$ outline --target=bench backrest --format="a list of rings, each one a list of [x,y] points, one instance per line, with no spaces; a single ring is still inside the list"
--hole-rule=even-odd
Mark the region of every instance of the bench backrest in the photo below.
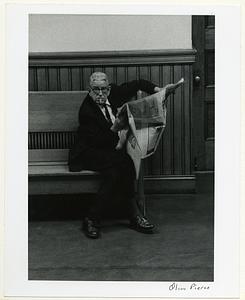
[[[74,142],[76,132],[78,125],[78,117],[79,109],[88,92],[86,91],[72,91],[58,92],[60,91],[48,92],[29,92],[29,121],[28,144],[29,163],[42,164],[52,164],[67,163],[68,157],[68,152]],[[142,92],[138,90],[137,97],[138,99],[142,97]]]
[[[29,92],[29,129],[28,138],[29,158],[29,162],[54,162],[52,163],[58,162],[67,161],[68,149],[72,146],[78,125],[78,113],[81,105],[88,92],[87,91],[61,92],[54,91],[56,92]]]

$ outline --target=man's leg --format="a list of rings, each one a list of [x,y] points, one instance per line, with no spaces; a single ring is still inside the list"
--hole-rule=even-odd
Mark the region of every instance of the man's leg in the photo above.
[[[118,186],[118,191],[119,195],[123,197],[126,203],[127,212],[128,218],[132,218],[140,213],[137,204],[135,197],[135,179],[136,177],[134,165],[132,159],[126,154],[124,159],[122,163],[121,163],[119,167],[120,169],[120,180]]]
[[[100,221],[103,208],[107,201],[112,200],[115,196],[117,194],[118,182],[120,182],[120,174],[118,166],[114,166],[100,171],[101,175],[101,182],[100,187],[96,195],[95,200],[90,207],[88,215],[91,219],[94,219]]]
[[[99,229],[99,225],[104,206],[109,200],[113,200],[117,196],[118,190],[125,189],[121,186],[122,182],[121,171],[122,167],[125,163],[125,155],[120,151],[116,151],[109,153],[107,153],[99,167],[97,166],[99,165],[93,166],[92,163],[90,169],[100,172],[101,176],[101,182],[100,187],[93,202],[90,205],[87,217],[84,219],[84,223],[83,227],[85,234],[89,237],[94,238],[98,238],[100,234]],[[133,192],[130,184],[128,189],[131,189],[130,193]],[[134,182],[133,178],[132,180],[133,184]]]
[[[96,196],[96,200],[91,206],[88,215],[88,219],[93,221],[94,225],[100,220],[102,211],[104,205],[108,199],[112,199],[118,196],[124,196],[128,209],[128,216],[131,221],[133,228],[139,231],[144,232],[151,230],[154,227],[145,219],[144,219],[139,210],[135,197],[135,189],[134,185],[135,179],[135,171],[133,162],[129,155],[122,151],[117,151],[110,153],[106,158],[104,162],[104,168],[100,170],[102,183],[99,190]],[[98,237],[99,233],[98,229],[95,225],[92,231],[98,231],[97,232],[96,237]],[[94,233],[90,236],[87,231],[87,227],[85,223],[85,233],[90,237],[93,237]],[[108,162],[108,158],[110,159]]]
[[[128,211],[128,217],[130,221],[130,227],[135,230],[145,233],[152,233],[153,231],[154,225],[149,222],[141,213],[136,200],[135,193],[135,177],[136,177],[134,165],[132,160],[126,152],[121,162],[117,165],[116,174],[115,178],[119,179],[118,184],[114,183],[117,187],[116,191],[120,195],[122,195],[126,202],[127,207]]]

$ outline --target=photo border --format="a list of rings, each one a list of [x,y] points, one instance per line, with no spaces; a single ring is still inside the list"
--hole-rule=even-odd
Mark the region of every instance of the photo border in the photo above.
[[[235,80],[224,74],[217,75],[220,69],[219,63],[222,63],[221,58],[229,58],[231,50],[234,56],[234,51],[238,60],[240,55],[236,38],[240,35],[238,31],[231,37],[237,45],[237,48],[234,49],[234,43],[229,51],[224,47],[224,48],[217,46],[217,35],[218,29],[216,26],[216,75],[215,80],[217,88],[215,94],[216,104],[215,102],[216,112],[215,119],[217,120],[215,129],[216,131],[216,152],[215,157],[216,163],[215,186],[225,186],[224,191],[218,191],[215,188],[215,195],[217,200],[217,192],[219,197],[225,199],[229,196],[234,196],[234,190],[235,192],[235,198],[239,199],[239,195],[237,191],[239,191],[239,175],[240,163],[239,159],[240,155],[235,146],[239,149],[239,139],[240,133],[239,126],[240,106],[239,102],[240,98],[239,90],[235,91],[231,89],[232,86],[236,86],[239,76],[236,77]],[[6,190],[8,199],[13,199],[13,194],[9,193],[11,188],[9,182],[12,172],[15,168],[13,168],[14,163],[9,161],[14,154],[16,148],[14,149],[10,147],[14,132],[11,128],[9,123],[11,118],[9,111],[12,110],[13,115],[17,117],[17,121],[23,122],[22,130],[26,133],[23,136],[25,141],[27,135],[26,132],[27,124],[26,118],[27,104],[25,101],[26,108],[24,114],[18,117],[20,109],[20,105],[13,106],[13,92],[8,82],[6,86],[7,92],[7,103],[5,104],[7,109],[6,120],[7,132],[5,137],[6,141],[6,159],[5,163],[7,167],[6,170]],[[222,220],[227,218],[228,214],[224,213],[224,209],[221,202],[217,202],[221,206],[216,206],[215,215],[216,237],[216,254],[217,252],[217,247],[221,241],[222,244],[226,238],[226,244],[230,252],[238,254],[239,241],[239,217],[235,221],[235,231],[232,225],[229,228],[223,226],[217,220]],[[27,207],[25,204],[24,208],[25,212],[23,214],[23,207],[20,200],[17,204],[15,213],[9,209],[14,206],[12,201],[5,201],[5,223],[6,229],[5,233],[6,249],[5,256],[7,260],[12,256],[9,248],[10,238],[16,236],[16,229],[20,225],[20,217],[26,216]],[[25,158],[21,163],[21,167],[16,171],[14,178],[19,179],[21,178],[21,182],[18,182],[16,190],[21,189],[23,183],[26,182],[26,176],[23,176],[23,170],[27,175],[27,166],[25,165],[27,157],[25,151],[21,152],[21,157]],[[220,115],[223,116],[229,117],[230,105],[229,99],[234,99],[232,103],[235,107],[235,113],[229,118],[229,127],[220,120]],[[9,262],[6,260],[7,272],[7,277],[5,276],[7,281],[11,279],[12,282],[14,278],[18,281],[19,278],[12,275],[14,270],[16,276],[17,274],[16,269],[9,267]],[[238,268],[239,262],[237,262],[238,255],[235,255],[235,262],[231,263],[230,267],[230,271],[228,275],[234,274]],[[228,203],[229,212],[235,209],[237,217],[239,215],[239,201],[237,201],[238,203]],[[28,55],[25,59],[21,59],[17,62],[21,70],[27,69],[28,63]],[[224,141],[227,134],[234,137],[234,131],[235,133],[235,142],[228,145],[225,142],[225,151],[224,148]],[[232,177],[228,180],[230,187],[230,189],[225,182],[227,167],[234,172],[231,172]],[[8,81],[10,74],[11,64],[8,56],[6,62],[7,64],[7,79]],[[28,99],[27,93],[27,89],[17,94],[20,94],[19,99]],[[234,236],[236,247],[229,245],[231,240],[226,236],[231,237]],[[214,296],[207,293],[204,295],[199,294],[191,297],[212,297]],[[25,82],[21,81],[18,86],[27,87],[27,81],[25,77]],[[229,70],[234,70],[236,64],[233,60],[233,65],[229,64]],[[235,275],[234,282],[235,286],[239,282],[239,278]],[[224,86],[223,90],[228,92],[223,94],[219,89],[220,86]],[[227,292],[225,292],[224,297],[235,297]],[[17,40],[21,43],[23,43],[22,37],[19,35]],[[222,166],[223,161],[227,162],[227,158],[230,158],[226,166]],[[7,48],[9,42],[12,49],[14,46],[7,38]],[[40,286],[42,289],[48,286],[47,281],[45,284]],[[172,297],[186,297],[186,295],[175,295]],[[224,152],[220,157],[216,154],[221,152],[220,151]],[[63,297],[71,296],[62,292]],[[228,282],[227,287],[232,283],[231,278]],[[22,261],[22,256],[19,254],[18,259]],[[239,16],[236,20],[236,27],[239,20]],[[27,238],[27,234],[25,233],[24,242]],[[218,271],[223,273],[219,275],[225,275],[219,268]],[[26,223],[23,227],[19,227],[27,229]],[[217,290],[218,294],[222,292],[222,290]],[[114,285],[114,282],[109,282],[110,285]],[[234,182],[234,185],[231,186],[230,182]],[[225,235],[222,231],[226,228]],[[25,189],[25,196],[28,189]],[[13,296],[20,296],[18,293]],[[17,19],[18,19],[18,15],[14,15]],[[236,70],[236,74],[241,72]],[[148,285],[145,281],[143,285]],[[14,221],[10,224],[9,220]],[[154,297],[154,295],[149,295],[150,297]],[[220,207],[221,211],[217,211]],[[9,277],[10,273],[13,277]],[[218,40],[218,43],[223,42]],[[28,4],[28,11],[30,6]],[[164,5],[164,12],[166,8]],[[17,64],[16,63],[15,59],[12,60]],[[217,237],[217,230],[219,235]],[[224,285],[226,282],[222,281]],[[89,284],[87,281],[85,285]],[[95,295],[99,297],[102,295]],[[227,6],[226,9],[230,10]],[[224,203],[227,204],[228,200]],[[206,12],[201,14],[207,14]],[[177,14],[183,14],[182,12]],[[18,60],[20,57],[18,54]],[[23,244],[23,238],[21,242]],[[239,297],[238,293],[236,297]],[[222,262],[219,261],[220,265]],[[9,56],[8,49],[7,52]],[[222,256],[222,261],[224,257]],[[8,273],[10,269],[12,270]],[[8,31],[7,35],[9,35]],[[25,41],[26,35],[24,39]],[[233,73],[233,71],[229,73]],[[229,85],[230,89],[228,89]]]

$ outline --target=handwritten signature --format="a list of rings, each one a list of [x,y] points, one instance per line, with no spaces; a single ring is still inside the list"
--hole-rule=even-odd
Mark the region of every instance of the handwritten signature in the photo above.
[[[204,285],[195,283],[191,283],[190,285],[186,287],[185,285],[185,287],[180,285],[180,284],[173,282],[175,283],[173,283],[169,286],[169,290],[172,291],[178,291],[193,290],[198,291],[209,290],[210,288],[210,286],[208,285]]]

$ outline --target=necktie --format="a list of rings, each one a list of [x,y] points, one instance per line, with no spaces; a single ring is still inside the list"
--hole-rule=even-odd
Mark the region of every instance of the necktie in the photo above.
[[[111,127],[113,124],[113,123],[110,116],[107,106],[108,105],[104,105],[105,113],[107,120]]]

